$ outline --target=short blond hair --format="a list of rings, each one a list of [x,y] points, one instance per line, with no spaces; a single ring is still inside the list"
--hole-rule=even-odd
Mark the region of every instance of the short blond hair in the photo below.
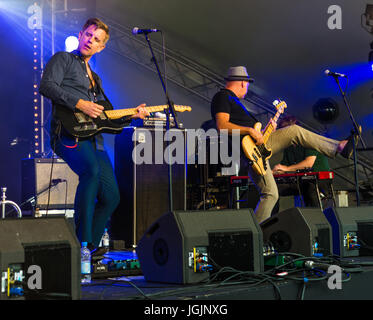
[[[89,26],[94,25],[99,29],[101,29],[105,31],[106,32],[106,36],[104,42],[106,43],[109,39],[110,35],[109,34],[109,28],[104,22],[97,18],[91,18],[87,20],[82,29],[82,31],[86,30]]]

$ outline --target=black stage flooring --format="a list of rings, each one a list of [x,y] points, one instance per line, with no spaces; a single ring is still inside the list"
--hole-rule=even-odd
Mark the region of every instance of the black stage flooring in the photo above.
[[[373,257],[354,257],[347,260],[355,265],[347,269],[342,278],[341,289],[328,289],[328,279],[308,278],[304,279],[302,274],[298,274],[295,279],[281,278],[275,281],[263,278],[253,281],[248,278],[244,281],[231,280],[231,282],[217,281],[210,283],[188,284],[178,284],[147,282],[139,270],[132,275],[128,271],[126,276],[118,274],[95,276],[90,284],[82,285],[81,300],[106,300],[159,301],[201,301],[214,300],[219,301],[248,300],[354,300],[373,300]],[[118,251],[105,254],[110,259],[131,259],[136,258],[135,253],[128,251]]]

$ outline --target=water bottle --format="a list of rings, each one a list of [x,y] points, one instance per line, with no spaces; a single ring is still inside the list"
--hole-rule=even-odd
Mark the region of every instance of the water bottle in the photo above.
[[[82,242],[81,255],[81,283],[90,283],[91,281],[91,255],[90,251],[87,247],[87,242]]]
[[[107,228],[106,227],[103,235],[102,238],[102,245],[105,249],[109,250],[110,240]]]

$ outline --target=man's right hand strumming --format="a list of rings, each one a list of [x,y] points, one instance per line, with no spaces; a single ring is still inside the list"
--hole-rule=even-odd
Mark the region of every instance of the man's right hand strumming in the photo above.
[[[93,118],[97,118],[102,112],[104,109],[104,107],[100,105],[93,102],[80,99],[76,105],[77,110],[78,109],[89,116]]]
[[[255,140],[255,144],[258,145],[262,145],[264,143],[264,139],[262,134],[261,132],[256,130],[253,128],[248,128],[249,135]]]

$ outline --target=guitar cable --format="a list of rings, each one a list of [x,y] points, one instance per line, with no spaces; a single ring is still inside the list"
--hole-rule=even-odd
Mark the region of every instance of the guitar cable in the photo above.
[[[78,144],[78,137],[75,138],[75,144],[70,146],[69,145],[65,145],[62,141],[61,137],[62,125],[60,120],[56,129],[56,134],[54,138],[54,142],[53,146],[55,149],[56,143],[56,138],[57,136],[59,140],[62,145],[67,148],[72,149],[76,148]]]
[[[299,196],[303,207],[305,207],[305,205],[302,190],[301,192],[300,180],[298,176],[296,180],[297,182],[297,187]]]
[[[48,196],[46,212],[46,217],[48,217],[48,213],[50,202],[50,196],[52,184],[53,171],[54,163],[54,158],[55,158],[52,153],[52,160],[50,174],[49,184],[48,191]],[[56,136],[54,136],[53,139],[53,150],[55,150],[56,144]],[[56,131],[59,132],[60,130],[61,124],[60,121]]]
[[[64,144],[61,139],[61,132],[62,126],[61,121],[58,121],[58,123],[57,127],[55,131],[55,136],[54,134],[52,142],[53,144],[53,153],[56,148],[56,142],[57,138],[58,138],[60,142],[64,147],[71,148],[76,148],[78,143],[78,138],[76,138],[74,146],[69,146]],[[46,218],[48,215],[49,208],[50,202],[50,196],[52,185],[53,179],[53,171],[55,160],[55,158],[52,153],[52,160],[50,174],[48,192],[48,196],[46,214]],[[65,213],[66,215],[67,201],[67,190],[68,186],[67,183],[67,179],[66,182],[65,203]]]

